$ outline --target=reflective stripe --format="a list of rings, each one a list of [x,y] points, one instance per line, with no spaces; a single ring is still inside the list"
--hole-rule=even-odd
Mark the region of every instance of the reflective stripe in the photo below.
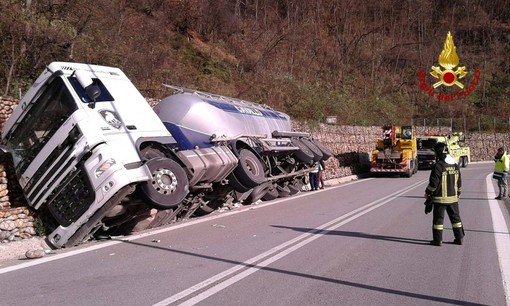
[[[459,178],[459,174],[457,172],[455,175],[455,181],[454,179],[455,184],[454,189],[455,187],[455,195],[458,195],[460,191],[460,188],[458,188],[458,184],[457,183]]]
[[[447,204],[451,204],[457,202],[458,202],[458,198],[455,194],[455,196],[444,197],[436,196],[438,197],[433,197],[433,201],[434,203]]]
[[[433,229],[438,230],[443,230],[444,226],[442,224],[438,225],[434,224],[433,227]]]
[[[452,227],[455,228],[462,228],[462,224],[463,223],[460,222],[452,224]]]
[[[443,173],[442,171],[441,188],[441,193],[442,193],[441,197],[444,198],[448,197],[448,181],[447,176],[448,174],[445,170]]]

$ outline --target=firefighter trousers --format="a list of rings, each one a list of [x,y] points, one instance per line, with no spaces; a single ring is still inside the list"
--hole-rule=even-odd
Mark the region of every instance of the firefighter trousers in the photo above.
[[[446,205],[438,203],[434,203],[433,216],[433,240],[439,242],[443,241],[442,240],[444,216],[445,210],[447,213],[449,218],[452,225],[454,236],[456,240],[461,240],[465,235],[463,227],[460,216],[458,202]]]

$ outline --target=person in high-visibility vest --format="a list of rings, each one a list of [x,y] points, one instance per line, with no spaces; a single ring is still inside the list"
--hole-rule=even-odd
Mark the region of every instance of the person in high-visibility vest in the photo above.
[[[446,211],[451,222],[455,239],[453,243],[459,245],[463,245],[464,232],[463,225],[460,216],[458,201],[461,193],[461,175],[459,166],[453,157],[448,154],[448,148],[446,144],[442,143],[438,143],[434,148],[436,155],[436,163],[430,174],[429,183],[425,191],[428,200],[425,204],[432,203],[433,217],[433,239],[430,243],[431,245],[440,246],[442,242],[444,213]],[[429,212],[426,207],[425,213]]]
[[[310,183],[311,191],[316,190],[318,190],[319,181],[318,178],[319,168],[319,164],[318,162],[314,162],[312,165],[311,170],[309,173],[309,179]]]
[[[507,154],[502,147],[498,148],[498,149],[494,159],[495,160],[495,164],[493,178],[497,179],[498,186],[499,190],[499,195],[494,199],[501,200],[507,196],[508,184],[508,173],[510,166],[510,158]]]

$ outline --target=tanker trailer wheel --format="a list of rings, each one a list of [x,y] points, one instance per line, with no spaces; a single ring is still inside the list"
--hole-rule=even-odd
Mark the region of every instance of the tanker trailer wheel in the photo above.
[[[205,205],[202,205],[195,210],[194,214],[197,216],[204,216],[209,214],[221,207],[224,203],[222,200],[217,199],[213,199],[208,201]]]
[[[313,161],[314,154],[313,153],[300,139],[293,139],[291,142],[293,146],[297,147],[300,149],[292,153],[295,157],[295,158],[302,162],[307,164],[311,164]]]
[[[290,195],[293,195],[297,193],[302,190],[302,188],[304,185],[305,184],[301,181],[296,179],[297,180],[295,180],[288,184],[288,187],[290,191]]]
[[[168,158],[160,157],[151,159],[146,163],[151,173],[152,177],[149,181],[141,183],[140,187],[142,195],[149,203],[153,207],[157,209],[168,209],[173,208],[182,202],[182,201],[189,192],[189,182],[186,174],[182,167],[176,162]]]
[[[247,149],[241,149],[238,156],[239,162],[238,166],[234,170],[233,172],[235,176],[239,181],[243,185],[251,189],[259,185],[265,181],[265,175],[263,166],[261,162],[254,153]]]
[[[260,185],[255,187],[248,196],[243,202],[244,205],[249,205],[254,203],[261,199],[266,195],[268,191],[272,186],[270,182],[265,182]]]
[[[265,201],[269,201],[273,200],[277,198],[279,194],[278,195],[278,191],[275,185],[273,184],[271,184],[271,185],[266,193],[262,198]]]
[[[322,160],[324,160],[324,161],[330,158],[333,154],[325,145],[320,142],[316,140],[311,140],[311,141],[316,147],[320,149],[323,155]]]
[[[277,185],[278,197],[286,197],[290,196],[291,192],[291,191],[287,185]]]
[[[322,151],[314,144],[309,140],[307,139],[302,139],[301,141],[308,147],[313,154],[313,161],[317,162],[321,160],[323,157]]]

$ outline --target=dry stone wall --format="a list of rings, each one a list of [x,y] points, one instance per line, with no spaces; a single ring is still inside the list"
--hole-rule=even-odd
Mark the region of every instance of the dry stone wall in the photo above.
[[[326,170],[324,174],[326,180],[364,173],[369,170],[370,153],[375,147],[376,139],[381,136],[381,126],[364,127],[320,124],[312,127],[307,122],[302,123],[293,123],[293,130],[307,132],[330,149],[334,156],[326,161]],[[31,237],[36,234],[35,225],[38,215],[28,207],[15,177],[11,157],[5,154],[0,156],[0,242],[6,242],[15,241]],[[491,160],[498,147],[510,148],[510,134],[487,133],[483,134],[474,133],[466,135],[466,145],[471,146],[471,157],[473,161]],[[0,128],[4,124],[17,104],[18,100],[0,97]],[[448,133],[449,129],[442,127],[435,128],[425,127],[416,127],[417,135],[428,133]],[[154,100],[148,100],[151,107],[158,103]]]
[[[330,125],[322,124],[311,127],[306,123],[293,123],[293,129],[296,130],[310,133],[312,137],[327,146],[335,156],[326,161],[325,179],[329,179],[358,174],[369,171],[370,165],[370,154],[375,149],[376,141],[382,134],[382,126],[371,126],[367,127],[353,126]],[[471,161],[485,161],[492,160],[495,153],[498,147],[503,147],[510,152],[510,134],[506,133],[466,133],[465,145],[470,147],[471,151]],[[423,127],[417,126],[415,130],[416,135],[423,135],[428,133],[445,134],[452,132],[448,127]]]

